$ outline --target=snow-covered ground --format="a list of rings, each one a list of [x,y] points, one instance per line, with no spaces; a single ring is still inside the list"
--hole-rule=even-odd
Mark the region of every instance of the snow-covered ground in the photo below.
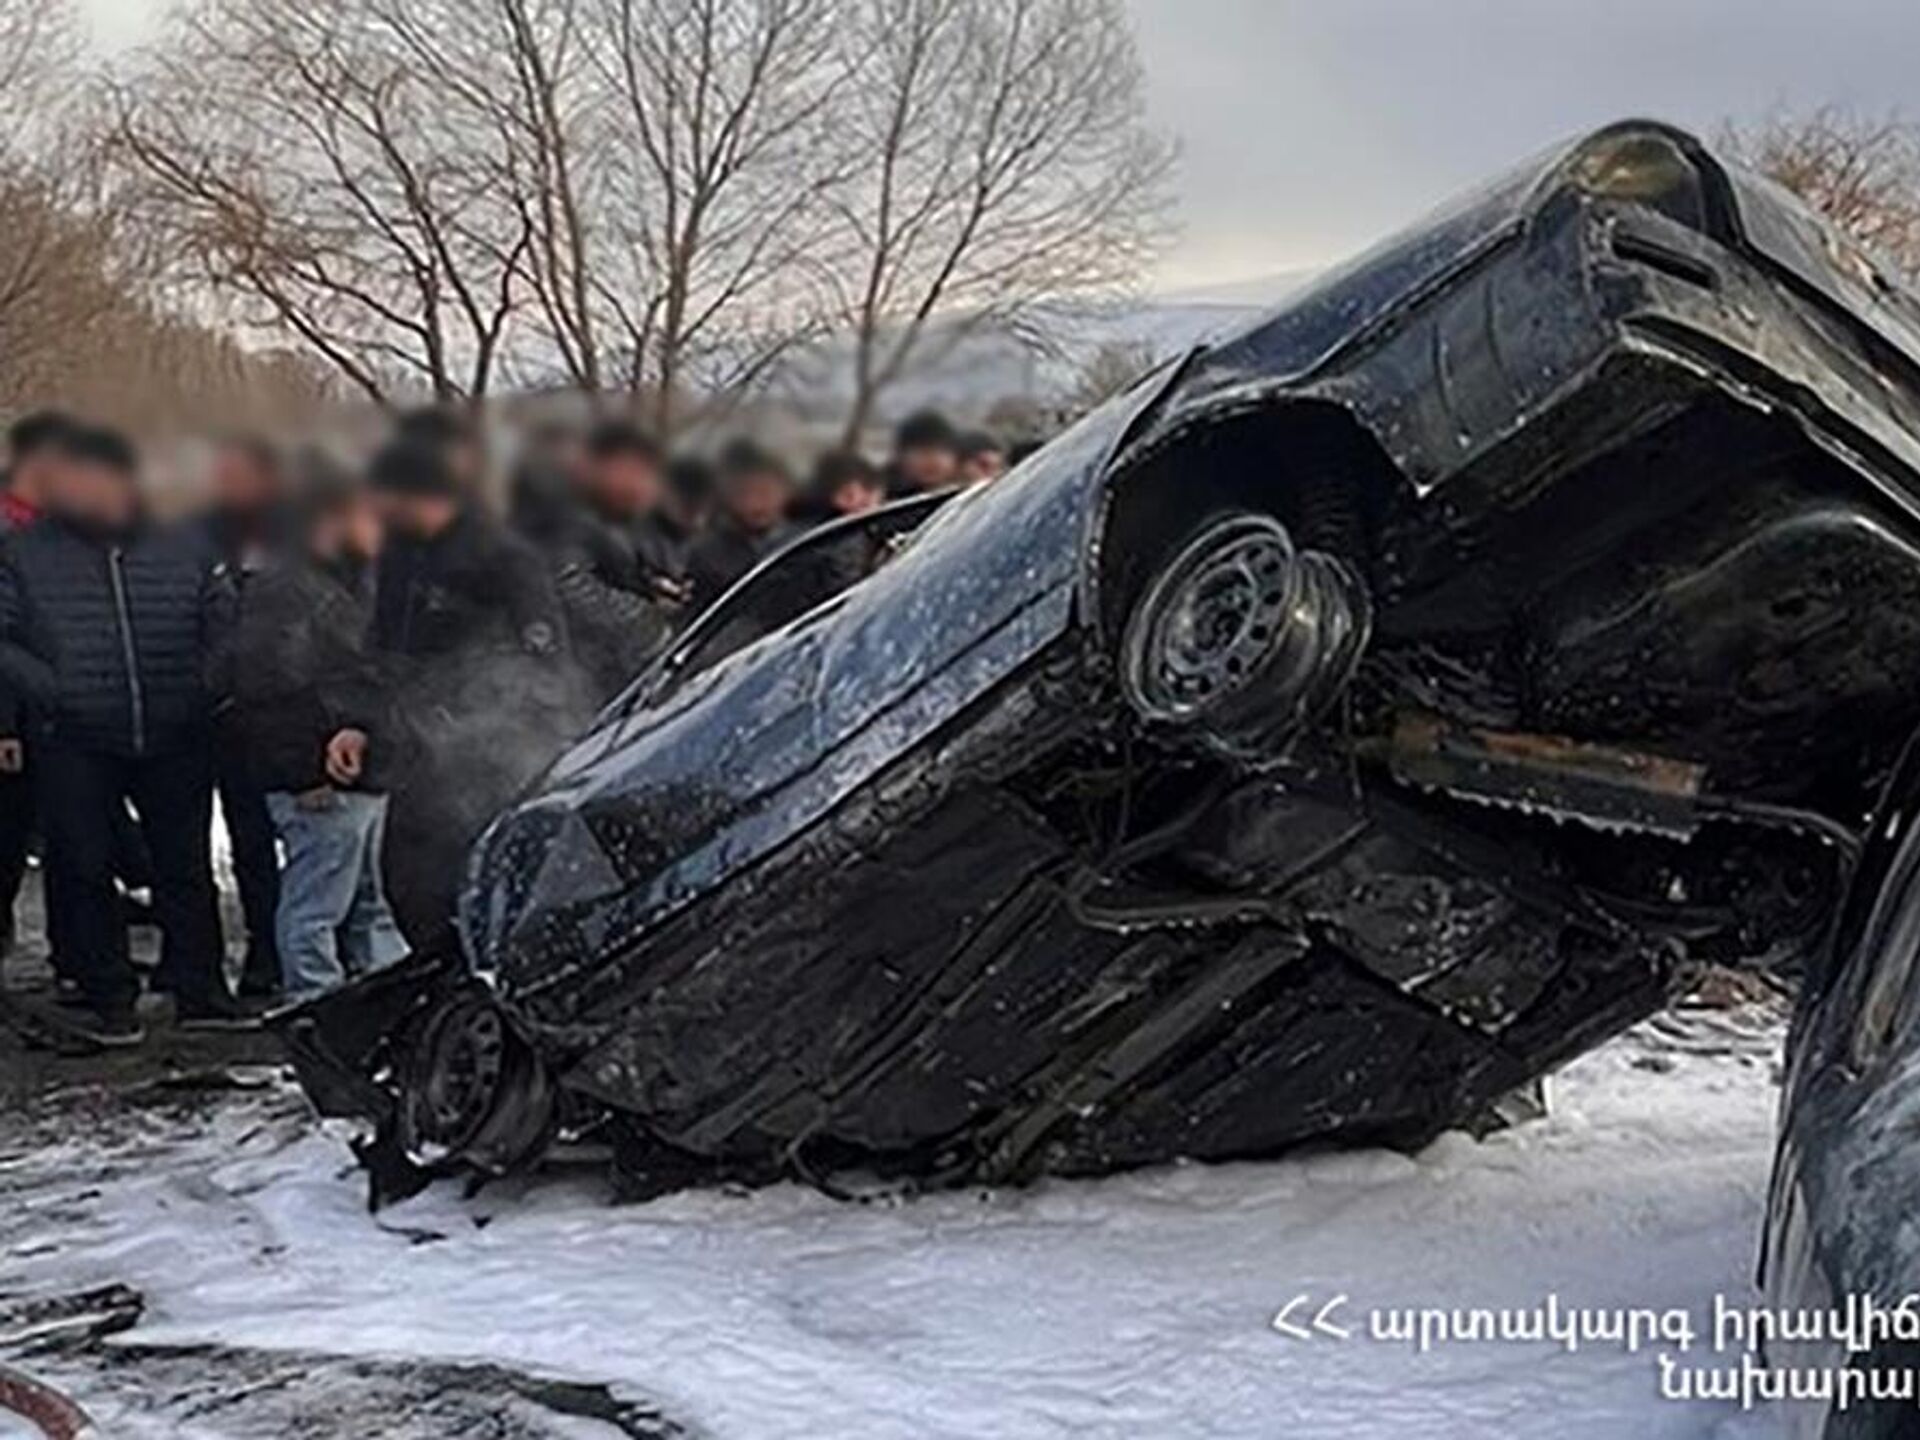
[[[791,1186],[753,1194],[692,1193],[641,1206],[614,1206],[585,1178],[491,1190],[473,1200],[446,1186],[374,1219],[337,1136],[316,1132],[284,1094],[253,1096],[22,1149],[0,1164],[0,1298],[120,1282],[145,1292],[147,1316],[122,1342],[495,1364],[610,1386],[648,1401],[692,1433],[724,1437],[1394,1437],[1773,1437],[1773,1419],[1659,1399],[1654,1354],[1517,1343],[1414,1348],[1366,1337],[1289,1339],[1271,1321],[1297,1295],[1296,1321],[1343,1294],[1328,1323],[1364,1329],[1371,1308],[1564,1305],[1704,1314],[1716,1292],[1745,1303],[1771,1147],[1776,1032],[1711,1018],[1665,1036],[1646,1028],[1579,1062],[1556,1081],[1551,1118],[1478,1142],[1451,1135],[1416,1158],[1367,1151],[1217,1168],[1183,1166],[1095,1182],[854,1206]],[[92,1363],[54,1356],[39,1362],[117,1434],[283,1433],[236,1410],[218,1424],[184,1418],[179,1395],[132,1393]],[[560,1434],[618,1434],[585,1419]]]

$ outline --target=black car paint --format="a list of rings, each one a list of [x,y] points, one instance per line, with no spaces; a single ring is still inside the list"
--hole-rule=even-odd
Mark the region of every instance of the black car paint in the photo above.
[[[638,1176],[829,1174],[851,1164],[939,1182],[1093,1172],[1169,1158],[1261,1155],[1319,1136],[1417,1143],[1658,1007],[1685,959],[1804,956],[1853,850],[1853,820],[1920,712],[1898,668],[1920,637],[1920,367],[1911,306],[1810,218],[1672,129],[1633,121],[1549,153],[1332,275],[1264,321],[1149,378],[991,487],[952,502],[871,579],[708,665],[642,681],[475,850],[462,916],[467,955],[433,983],[487,991],[576,1108],[529,1120],[483,1169],[527,1159],[553,1131],[611,1117]],[[1113,684],[1112,651],[1141,571],[1202,505],[1274,506],[1312,544],[1364,577],[1378,625],[1348,704],[1267,766],[1233,767],[1131,723]],[[1622,141],[1685,155],[1699,186],[1676,207],[1592,192],[1577,167]],[[405,1081],[406,1035],[307,1051]],[[310,1043],[355,1008],[351,991],[302,1019]],[[778,556],[734,593],[778,580]]]
[[[1771,1183],[1760,1276],[1769,1310],[1793,1317],[1844,1315],[1848,1304],[1870,1301],[1888,1312],[1920,1313],[1920,1247],[1912,1236],[1913,1197],[1920,1192],[1920,1146],[1913,1142],[1920,1119],[1920,737],[1915,737],[1889,779],[1868,831],[1868,840],[1819,967],[1806,977],[1790,1037],[1780,1139]],[[1852,1352],[1834,1336],[1768,1343],[1768,1359],[1777,1366],[1812,1376],[1885,1366],[1920,1374],[1920,1345],[1889,1332]],[[1890,1440],[1915,1433],[1915,1403],[1789,1406],[1790,1433],[1827,1440]]]

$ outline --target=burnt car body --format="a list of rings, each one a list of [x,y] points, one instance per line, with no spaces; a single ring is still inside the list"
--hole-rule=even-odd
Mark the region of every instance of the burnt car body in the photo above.
[[[1669,126],[1628,121],[1537,158],[1325,278],[1268,317],[1140,382],[991,487],[823,534],[762,566],[637,684],[476,847],[462,909],[463,956],[424,958],[295,1016],[290,1035],[323,1104],[377,1113],[390,1170],[512,1169],[562,1135],[601,1127],[641,1189],[709,1175],[830,1177],[853,1170],[947,1184],[1269,1154],[1310,1139],[1419,1144],[1656,1009],[1693,960],[1795,962],[1817,951],[1873,795],[1920,714],[1907,660],[1920,642],[1920,311],[1864,257],[1788,198]],[[843,589],[848,546],[886,562]]]
[[[1847,1374],[1848,1397],[1824,1396],[1787,1407],[1790,1434],[1827,1440],[1893,1440],[1920,1432],[1920,1239],[1913,1227],[1915,1197],[1920,1194],[1920,743],[1911,743],[1885,789],[1826,954],[1806,978],[1788,1045],[1789,1068],[1769,1204],[1761,1276],[1769,1312],[1837,1321],[1836,1325],[1796,1326],[1794,1336],[1768,1336],[1767,1358],[1780,1369],[1808,1376]]]

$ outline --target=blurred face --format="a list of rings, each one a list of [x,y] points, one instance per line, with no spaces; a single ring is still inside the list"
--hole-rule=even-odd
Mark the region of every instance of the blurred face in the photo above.
[[[652,514],[661,504],[664,486],[660,468],[646,457],[635,454],[616,454],[589,462],[586,474],[589,493],[596,507],[610,514],[631,518],[639,518]]]
[[[371,561],[379,552],[383,530],[378,510],[369,497],[361,496],[315,520],[311,541],[313,552],[325,559]]]
[[[242,446],[226,446],[216,455],[211,478],[211,499],[216,508],[231,513],[254,515],[274,507],[281,498],[280,477],[263,458]]]
[[[712,511],[711,492],[689,493],[670,485],[663,487],[663,512],[683,527],[690,530],[703,527]]]
[[[444,451],[448,467],[465,493],[474,494],[479,492],[485,478],[486,468],[484,450],[476,438],[460,438],[449,443]]]
[[[789,497],[789,487],[785,477],[776,472],[762,471],[739,476],[729,485],[727,496],[728,507],[744,529],[757,533],[772,530],[784,521]]]
[[[384,530],[378,510],[369,496],[361,494],[346,513],[343,538],[346,553],[358,559],[371,560],[378,556],[384,537]]]
[[[1006,471],[1006,455],[998,449],[973,452],[960,462],[959,477],[961,483],[970,485],[990,482],[1000,477]]]
[[[852,479],[843,482],[833,490],[830,499],[835,512],[843,517],[866,514],[878,508],[885,498],[883,489],[877,484],[858,479]]]
[[[53,481],[53,472],[62,461],[58,451],[53,446],[42,446],[18,460],[10,471],[9,486],[19,496],[35,506],[48,503]]]
[[[113,466],[94,461],[65,457],[47,473],[49,484],[46,499],[49,508],[64,517],[106,530],[125,530],[133,525],[139,514],[138,492],[133,476]]]
[[[910,487],[921,490],[935,490],[949,487],[959,481],[959,461],[955,451],[941,446],[922,446],[902,450],[897,457],[897,465],[900,473]]]
[[[379,493],[373,507],[375,520],[385,533],[397,534],[412,539],[431,539],[447,528],[458,515],[459,502],[453,497],[384,491]]]

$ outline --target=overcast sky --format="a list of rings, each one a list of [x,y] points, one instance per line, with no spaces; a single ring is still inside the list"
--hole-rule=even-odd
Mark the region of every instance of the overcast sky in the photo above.
[[[1584,126],[1631,114],[1651,114],[1712,130],[1724,119],[1838,102],[1876,114],[1897,108],[1920,119],[1920,2],[1908,0],[1125,0],[1137,23],[1155,123],[1181,138],[1180,240],[1162,268],[1159,289],[1199,287],[1327,264],[1481,175]],[[126,45],[150,29],[164,0],[81,0],[104,45]]]

